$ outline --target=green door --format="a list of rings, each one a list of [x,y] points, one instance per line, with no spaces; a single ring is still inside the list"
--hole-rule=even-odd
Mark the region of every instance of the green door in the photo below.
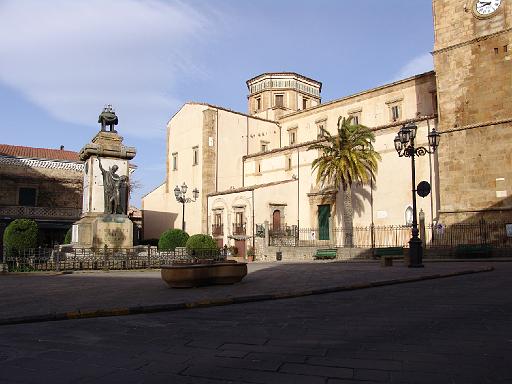
[[[319,205],[318,208],[318,214],[319,236],[319,240],[329,240],[329,227],[330,209],[330,205]]]

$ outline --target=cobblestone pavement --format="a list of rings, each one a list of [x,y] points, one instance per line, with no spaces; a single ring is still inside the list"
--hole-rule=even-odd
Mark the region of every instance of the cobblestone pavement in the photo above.
[[[171,289],[161,280],[159,271],[129,272],[93,272],[62,275],[40,275],[34,274],[0,275],[0,284],[2,293],[0,297],[0,320],[28,316],[43,316],[49,314],[79,311],[91,311],[133,307],[182,303],[204,302],[259,295],[279,295],[310,290],[388,281],[395,279],[412,278],[465,271],[485,268],[493,263],[460,262],[426,263],[426,268],[410,269],[397,262],[393,267],[382,268],[376,263],[309,262],[311,263],[249,263],[249,275],[238,284],[227,286],[214,286],[191,289]]]
[[[199,383],[314,383],[340,384],[411,383],[512,383],[512,263],[499,263],[493,272],[297,298],[244,304],[141,315],[2,326],[0,330],[0,383]]]

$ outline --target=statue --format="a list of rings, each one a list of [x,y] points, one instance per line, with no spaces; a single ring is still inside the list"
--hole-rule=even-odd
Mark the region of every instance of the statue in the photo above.
[[[115,113],[113,109],[111,104],[107,104],[104,108],[102,112],[99,116],[98,121],[101,125],[101,131],[106,131],[106,127],[109,126],[109,131],[112,132],[117,133],[117,132],[114,128],[114,126],[118,124],[118,118]]]
[[[118,166],[114,164],[109,170],[105,170],[102,166],[100,157],[99,159],[98,157],[99,167],[102,173],[103,178],[104,192],[104,213],[109,214],[114,214],[119,213],[120,209],[120,202],[121,176],[117,175]]]

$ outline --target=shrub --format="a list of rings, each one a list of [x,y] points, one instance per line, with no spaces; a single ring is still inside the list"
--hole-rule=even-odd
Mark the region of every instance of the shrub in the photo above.
[[[64,244],[71,244],[72,238],[72,226],[71,229],[70,227],[66,233],[63,243]]]
[[[17,256],[25,249],[35,248],[37,245],[38,225],[34,220],[24,219],[16,219],[7,226],[4,233],[4,246],[8,254],[8,255]]]
[[[197,234],[192,236],[187,240],[186,245],[187,250],[188,254],[193,256],[206,258],[214,256],[218,251],[216,242],[210,235]]]
[[[176,247],[184,247],[189,239],[189,235],[185,232],[180,229],[170,229],[162,234],[158,242],[158,246],[159,250],[169,251],[174,251]]]

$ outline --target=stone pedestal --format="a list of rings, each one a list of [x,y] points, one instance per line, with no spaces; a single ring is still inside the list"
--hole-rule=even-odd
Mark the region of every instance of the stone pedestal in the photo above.
[[[80,220],[75,224],[78,228],[77,235],[77,246],[91,248],[102,248],[106,245],[110,248],[128,248],[133,246],[133,225],[130,219],[125,215],[116,214],[106,215],[87,215]]]
[[[80,153],[80,159],[85,162],[84,173],[84,182],[83,205],[82,218],[73,225],[73,245],[77,247],[93,247],[97,248],[106,246],[110,248],[124,248],[133,246],[133,224],[127,215],[127,211],[129,198],[127,185],[120,190],[119,199],[123,206],[115,212],[109,211],[110,207],[105,195],[105,173],[114,169],[116,177],[121,177],[129,181],[130,172],[129,167],[129,162],[136,154],[135,148],[127,147],[122,144],[123,138],[115,132],[101,131],[93,138],[92,142],[84,146]]]

